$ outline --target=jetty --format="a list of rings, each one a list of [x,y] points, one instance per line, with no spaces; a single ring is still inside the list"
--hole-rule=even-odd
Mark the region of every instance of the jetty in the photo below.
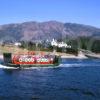
[[[100,55],[99,55],[88,50],[85,50],[81,49],[81,53],[82,51],[84,55],[89,58],[100,59]]]

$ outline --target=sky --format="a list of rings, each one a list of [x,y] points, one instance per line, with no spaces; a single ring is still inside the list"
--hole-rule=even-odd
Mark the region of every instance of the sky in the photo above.
[[[30,21],[35,21],[42,22],[47,21],[54,20],[66,23],[67,22],[83,24],[95,26],[100,28],[100,0],[0,0],[0,25],[4,24],[15,23],[20,23]]]

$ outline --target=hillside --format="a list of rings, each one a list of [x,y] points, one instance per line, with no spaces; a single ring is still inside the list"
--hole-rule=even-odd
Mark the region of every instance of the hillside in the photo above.
[[[38,40],[43,40],[56,38],[54,39],[60,39],[66,36],[76,37],[81,36],[93,36],[100,35],[100,29],[98,28],[93,27],[91,26],[79,24],[71,23],[63,23],[55,21],[49,21],[47,22],[26,22],[17,24],[13,24],[1,25],[0,28],[0,41],[8,40],[12,40],[16,41],[25,40],[31,41]]]

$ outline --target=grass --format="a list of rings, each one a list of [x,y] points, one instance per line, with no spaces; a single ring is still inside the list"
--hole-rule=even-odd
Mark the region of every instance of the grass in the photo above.
[[[17,53],[24,52],[22,53],[27,52],[29,51],[25,49],[24,49],[14,46],[7,45],[3,46],[0,45],[0,54],[7,53],[5,52],[10,53]]]
[[[6,45],[4,46],[0,45],[0,54],[7,53],[20,54],[22,54],[23,52],[23,54],[28,52],[32,50],[29,50],[21,48],[11,45]],[[68,56],[72,55],[73,54],[68,54],[60,52],[57,52],[54,54],[58,55],[63,56],[61,55]],[[35,51],[35,53],[41,53],[42,52],[44,54],[52,53],[54,52],[44,51]]]

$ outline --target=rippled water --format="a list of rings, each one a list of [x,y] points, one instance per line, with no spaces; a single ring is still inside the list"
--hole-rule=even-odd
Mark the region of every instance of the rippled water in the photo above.
[[[27,69],[20,70],[16,69],[0,69],[0,100],[100,100],[100,60],[92,59],[76,60],[78,59],[63,59],[61,64],[59,67],[55,68],[45,68]]]

